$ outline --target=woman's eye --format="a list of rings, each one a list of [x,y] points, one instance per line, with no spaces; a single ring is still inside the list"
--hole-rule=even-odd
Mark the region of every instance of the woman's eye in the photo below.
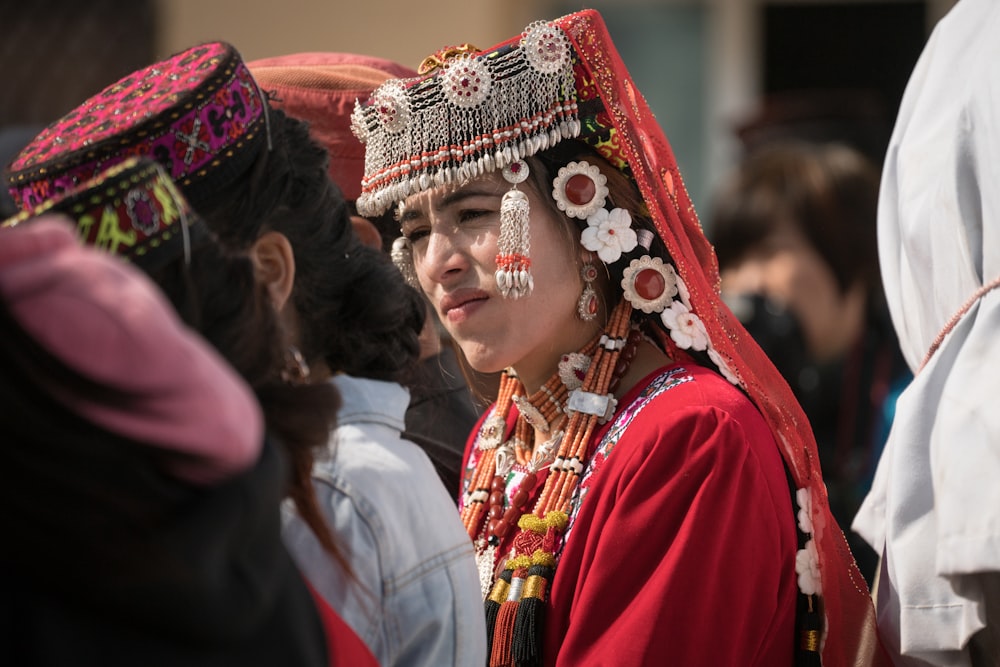
[[[482,209],[467,209],[461,211],[458,216],[459,222],[466,222],[478,219],[493,213],[493,211]]]
[[[410,241],[411,244],[416,242],[426,237],[429,233],[429,229],[425,228],[415,228],[417,229],[408,230],[403,232],[403,236]]]

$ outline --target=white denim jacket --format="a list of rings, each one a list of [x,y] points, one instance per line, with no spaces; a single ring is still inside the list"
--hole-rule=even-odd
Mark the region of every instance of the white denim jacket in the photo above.
[[[400,437],[410,393],[398,384],[339,375],[333,380],[344,400],[329,445],[329,456],[314,466],[313,481],[319,503],[336,540],[350,563],[353,579],[325,553],[304,522],[286,505],[284,536],[288,549],[311,584],[357,633],[384,667],[433,666],[479,666],[485,663],[486,633],[480,588],[472,544],[461,522],[455,501],[450,498],[427,456],[417,445]]]

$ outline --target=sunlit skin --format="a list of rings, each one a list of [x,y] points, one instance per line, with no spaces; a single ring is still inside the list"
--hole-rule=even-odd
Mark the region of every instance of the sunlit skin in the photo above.
[[[502,298],[495,283],[497,240],[501,197],[511,186],[495,173],[457,187],[443,187],[410,197],[400,208],[401,230],[411,240],[415,270],[422,288],[450,335],[458,342],[471,366],[479,372],[494,372],[513,366],[529,394],[535,391],[556,372],[561,355],[580,349],[601,331],[607,320],[607,310],[603,305],[596,319],[586,323],[577,316],[577,304],[584,285],[578,269],[588,258],[601,266],[599,261],[579,245],[579,231],[564,218],[553,210],[527,182],[519,186],[528,195],[531,214],[531,255],[535,289],[529,296],[518,299]],[[670,363],[669,357],[653,344],[642,342],[615,392],[619,398],[649,373]]]
[[[853,342],[863,326],[865,305],[864,288],[860,281],[845,293],[841,292],[832,270],[795,224],[784,224],[744,255],[739,262],[721,273],[722,290],[737,293],[755,293],[765,295],[788,308],[797,318],[802,328],[810,354],[818,361],[827,361],[843,354]]]
[[[470,365],[479,372],[495,372],[512,365],[529,393],[538,389],[555,371],[562,354],[581,348],[601,330],[605,313],[590,323],[578,319],[576,305],[584,285],[578,271],[585,251],[558,226],[565,225],[525,182],[519,186],[528,196],[530,204],[530,252],[535,288],[530,295],[517,299],[501,297],[495,282],[497,244],[502,196],[510,187],[497,172],[457,187],[442,187],[409,197],[402,205],[399,216],[402,232],[412,243],[414,266],[421,286],[448,332],[462,349]]]

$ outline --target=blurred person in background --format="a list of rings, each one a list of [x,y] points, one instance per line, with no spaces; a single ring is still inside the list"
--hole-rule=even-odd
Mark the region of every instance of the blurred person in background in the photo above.
[[[864,541],[849,526],[869,486],[892,420],[895,400],[910,378],[890,322],[879,275],[875,235],[878,172],[859,151],[839,143],[815,143],[783,139],[759,147],[749,154],[717,192],[709,229],[718,256],[723,297],[778,368],[803,406],[814,432],[832,509],[867,580],[871,583],[878,557]]]
[[[288,345],[266,291],[255,282],[252,263],[245,255],[224,252],[157,162],[131,157],[71,191],[57,195],[32,211],[27,211],[3,223],[4,228],[31,227],[41,213],[66,215],[74,224],[80,240],[144,270],[163,291],[183,321],[207,339],[253,389],[263,409],[265,430],[278,446],[277,456],[283,471],[311,463],[315,449],[324,443],[339,401],[334,387],[289,382],[284,351]],[[289,483],[282,477],[281,494],[290,496],[325,545],[330,558],[344,559],[323,521],[307,478],[293,474]],[[345,659],[358,660],[371,656],[354,634],[318,599],[327,629],[336,631],[328,646],[332,664],[345,664]],[[146,385],[140,379],[132,389],[165,409],[183,398],[161,390],[153,374]],[[161,362],[125,355],[119,363],[133,366],[138,377]],[[154,571],[147,575],[155,582],[159,575]],[[126,311],[120,317],[127,319],[135,315]],[[58,313],[51,314],[55,321],[63,321]]]
[[[184,326],[155,286],[137,270],[116,258],[79,246],[67,221],[54,214],[33,223],[0,229],[0,377],[2,452],[0,495],[6,506],[1,528],[8,546],[0,557],[4,574],[0,607],[0,662],[13,665],[332,665],[316,605],[281,542],[278,503],[285,491],[286,468],[276,448],[264,436],[264,421],[251,390],[216,352]]]

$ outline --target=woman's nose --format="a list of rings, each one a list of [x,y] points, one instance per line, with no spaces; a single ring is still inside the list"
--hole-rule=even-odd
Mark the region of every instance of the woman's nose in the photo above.
[[[435,231],[430,232],[423,256],[416,266],[418,277],[426,278],[436,283],[446,283],[454,280],[463,273],[468,266],[468,259],[452,234],[445,231]]]

